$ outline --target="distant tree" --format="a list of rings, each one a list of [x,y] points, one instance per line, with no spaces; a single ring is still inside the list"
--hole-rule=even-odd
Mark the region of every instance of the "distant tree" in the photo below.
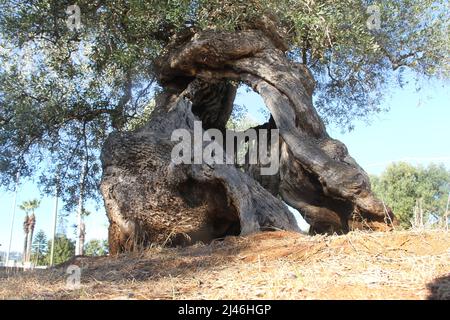
[[[68,225],[68,220],[69,212],[65,211],[63,211],[58,214],[57,229],[57,234],[67,234],[67,230],[68,228],[67,223]]]
[[[77,217],[78,223],[73,225],[74,230],[75,228],[76,246],[75,255],[84,255],[85,240],[86,232],[86,226],[84,222],[85,217],[88,217],[92,213],[83,207],[85,205],[83,204],[79,204],[82,206],[78,209],[82,211],[77,212]]]
[[[24,261],[29,262],[30,260],[34,229],[36,220],[35,217],[35,211],[39,206],[41,202],[36,199],[28,201],[24,201],[19,207],[21,210],[25,211],[26,215],[24,225],[24,231],[26,231],[26,243],[24,247],[25,255],[23,258]]]
[[[248,108],[244,105],[242,105],[234,104],[231,116],[227,124],[227,128],[231,130],[241,130],[242,128],[242,123],[246,117],[248,113]]]
[[[258,124],[249,114],[245,114],[243,117],[238,120],[231,118],[230,121],[228,125],[228,129],[229,129],[237,131],[244,131],[250,129],[248,128],[253,128],[258,126]]]
[[[425,168],[421,166],[416,167],[406,163],[403,162],[390,165],[379,177],[372,177],[372,187],[375,193],[390,206],[398,218],[401,225],[406,228],[411,227],[414,216],[414,209],[418,200],[421,200],[422,209],[425,215],[425,221],[431,218],[438,219],[442,218],[445,213],[445,205],[450,189],[450,171],[446,169],[443,165],[438,165],[432,164]]]
[[[27,215],[31,213],[32,215],[35,211],[39,206],[40,204],[40,201],[36,199],[32,199],[34,200],[24,201],[19,207],[20,209],[26,212]]]
[[[246,107],[238,105],[234,105],[234,108],[231,116],[227,124],[227,129],[234,131],[246,131],[251,128],[257,128],[258,124],[250,115]],[[244,157],[247,153],[249,146],[246,142],[244,147],[239,149],[237,155],[239,157]],[[243,171],[243,165],[238,165]]]
[[[68,236],[62,234],[58,234],[55,239],[54,256],[54,264],[57,265],[65,262],[74,256],[75,252],[75,242],[66,237]],[[51,242],[49,242],[47,246],[51,246]]]
[[[108,244],[106,240],[91,240],[86,244],[85,249],[85,255],[88,256],[103,256],[108,254]]]
[[[25,262],[26,262],[27,251],[28,245],[28,233],[29,225],[28,227],[29,219],[28,213],[26,213],[23,224],[24,238],[24,243],[22,257],[22,261]]]
[[[40,230],[36,235],[33,242],[32,252],[31,259],[32,262],[36,263],[36,265],[46,265],[47,263],[47,258],[46,256],[48,252],[48,247],[47,238],[44,231]]]

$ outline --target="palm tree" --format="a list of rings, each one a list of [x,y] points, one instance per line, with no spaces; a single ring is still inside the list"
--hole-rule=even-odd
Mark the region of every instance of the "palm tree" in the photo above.
[[[36,199],[28,201],[24,201],[20,206],[21,210],[25,211],[26,215],[26,221],[24,224],[24,232],[25,230],[25,225],[27,226],[26,235],[27,238],[25,248],[26,246],[26,251],[24,261],[26,262],[30,261],[31,253],[32,242],[35,224],[36,219],[35,216],[35,209],[39,208],[40,202]],[[31,216],[28,214],[31,213]]]
[[[31,254],[33,238],[34,231],[36,219],[34,213],[32,213],[29,220],[29,229],[27,246],[27,250],[28,252],[27,257],[27,261],[31,261]]]
[[[23,223],[23,228],[25,236],[24,239],[24,245],[22,258],[22,262],[24,263],[26,262],[27,250],[28,239],[29,221],[29,217],[27,212]]]

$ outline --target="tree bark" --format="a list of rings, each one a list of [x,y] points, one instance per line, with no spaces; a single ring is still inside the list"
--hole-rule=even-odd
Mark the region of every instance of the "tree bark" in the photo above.
[[[176,245],[185,245],[199,241],[206,242],[229,235],[246,234],[264,229],[281,229],[299,231],[295,219],[285,205],[242,171],[230,165],[174,165],[171,161],[171,151],[176,143],[171,141],[171,135],[174,129],[185,129],[192,132],[196,118],[191,110],[194,106],[183,96],[165,94],[157,104],[155,111],[150,121],[144,128],[132,133],[113,133],[103,148],[102,159],[104,172],[101,187],[110,223],[109,234],[110,250],[112,254],[125,250],[130,250],[153,243]]]
[[[388,220],[395,220],[393,216],[372,193],[368,176],[349,154],[344,144],[330,137],[312,103],[315,81],[306,66],[287,60],[285,53],[286,47],[280,43],[279,37],[269,36],[259,29],[230,33],[210,31],[189,34],[175,40],[165,55],[158,61],[157,68],[164,91],[158,100],[150,121],[144,128],[132,133],[113,133],[108,139],[102,151],[103,175],[101,186],[110,223],[110,244],[112,253],[135,248],[138,244],[159,243],[186,244],[198,241],[207,241],[230,234],[243,234],[271,228],[299,231],[295,220],[282,200],[298,210],[312,226],[313,232],[345,232],[357,228],[389,230]],[[278,174],[271,176],[260,175],[260,165],[246,166],[245,172],[228,165],[172,165],[170,157],[174,143],[170,141],[172,130],[183,128],[192,132],[194,120],[203,120],[203,129],[216,128],[223,131],[230,115],[236,90],[229,81],[245,82],[261,95],[273,119],[264,127],[280,129],[280,169]]]

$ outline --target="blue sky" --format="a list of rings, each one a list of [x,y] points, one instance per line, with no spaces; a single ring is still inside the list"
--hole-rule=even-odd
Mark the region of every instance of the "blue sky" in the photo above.
[[[380,174],[389,163],[402,160],[415,164],[427,164],[431,162],[444,163],[450,168],[450,92],[448,87],[438,82],[426,84],[418,93],[413,85],[395,89],[385,101],[386,105],[392,109],[388,112],[373,116],[370,126],[364,122],[357,122],[354,132],[342,133],[339,128],[329,126],[328,130],[332,137],[340,140],[346,144],[351,154],[366,171],[372,174]],[[13,194],[0,189],[0,251],[7,251],[13,199]],[[88,204],[88,208],[93,214],[86,219],[87,240],[94,239],[106,239],[108,222],[103,209],[96,211],[93,204]],[[36,230],[44,230],[47,235],[51,234],[53,207],[53,198],[44,196],[40,207],[36,212]],[[260,120],[262,115],[258,111],[265,106],[259,95],[240,90],[235,103],[246,105],[251,117]],[[23,234],[22,230],[23,212],[16,208],[16,217],[13,232],[12,251],[21,251]],[[39,191],[33,182],[23,182],[18,193],[17,204],[35,198],[40,199]],[[69,237],[74,238],[74,230],[71,226],[75,223],[75,213],[69,217],[66,227]]]

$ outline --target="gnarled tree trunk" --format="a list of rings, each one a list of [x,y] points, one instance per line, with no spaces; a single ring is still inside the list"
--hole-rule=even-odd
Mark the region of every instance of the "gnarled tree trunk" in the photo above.
[[[298,210],[312,226],[313,232],[346,232],[355,228],[386,229],[394,217],[372,193],[368,176],[349,155],[345,145],[329,136],[322,121],[313,106],[314,79],[306,66],[289,61],[285,55],[286,48],[279,35],[265,30],[250,30],[232,33],[209,31],[188,34],[175,40],[165,56],[158,63],[159,81],[165,90],[159,97],[151,119],[144,128],[128,133],[112,133],[102,150],[103,176],[101,187],[110,223],[110,244],[112,253],[133,249],[136,245],[152,243],[188,244],[197,241],[207,241],[228,235],[235,235],[275,228],[299,231],[296,221],[282,200]],[[231,165],[184,164],[174,165],[171,160],[171,150],[176,143],[171,141],[171,134],[176,129],[185,129],[193,133],[195,120],[202,120],[203,129],[217,128],[223,132],[231,113],[236,88],[232,81],[245,82],[261,95],[271,114],[271,121],[260,127],[280,129],[280,169],[278,174],[271,176],[260,175],[260,165],[247,165],[245,172]]]

